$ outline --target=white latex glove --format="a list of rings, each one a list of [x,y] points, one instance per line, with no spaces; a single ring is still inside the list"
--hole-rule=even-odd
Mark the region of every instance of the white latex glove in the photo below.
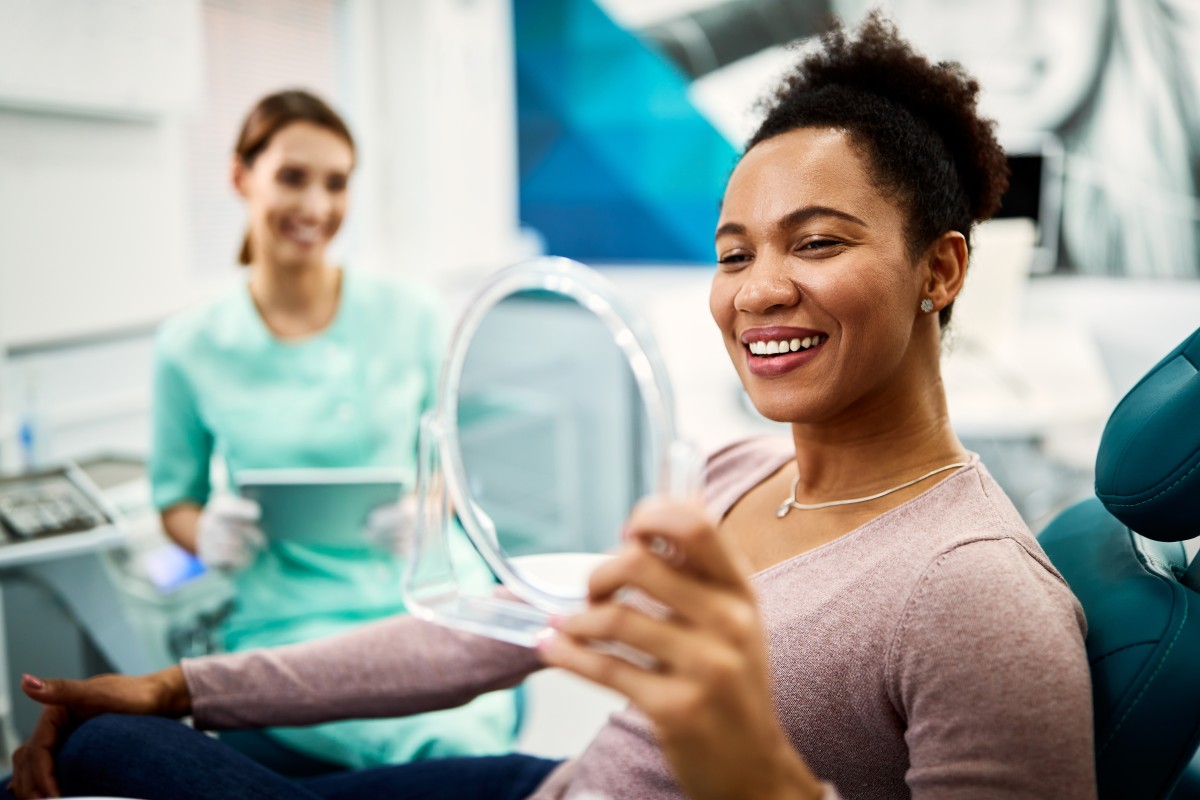
[[[371,546],[396,556],[407,556],[416,530],[418,504],[416,496],[409,494],[396,502],[377,507],[369,514],[364,527],[364,534],[367,541]]]
[[[196,539],[197,556],[208,567],[231,571],[238,571],[248,566],[266,545],[266,537],[257,524],[261,514],[260,506],[254,501],[239,496],[221,495],[212,498],[204,508],[198,520]]]

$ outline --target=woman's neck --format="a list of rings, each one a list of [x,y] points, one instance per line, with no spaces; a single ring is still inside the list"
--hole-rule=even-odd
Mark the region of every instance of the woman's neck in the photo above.
[[[795,497],[801,502],[818,502],[864,495],[890,488],[939,467],[967,459],[967,453],[950,424],[943,386],[938,378],[903,396],[884,398],[867,408],[851,410],[837,421],[818,424],[792,424],[799,481]]]
[[[276,265],[255,263],[251,268],[249,290],[253,301],[264,323],[277,336],[284,339],[301,338],[321,331],[331,323],[337,312],[342,280],[341,270],[321,263],[297,268],[283,268]]]

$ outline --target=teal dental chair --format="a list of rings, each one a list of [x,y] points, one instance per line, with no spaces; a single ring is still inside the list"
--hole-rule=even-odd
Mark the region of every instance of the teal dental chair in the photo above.
[[[1199,329],[1152,369],[1119,403],[1105,427],[1096,463],[1096,495],[1064,511],[1039,535],[1039,541],[1083,605],[1088,625],[1086,645],[1092,675],[1098,784],[1100,800],[1181,800],[1182,787],[1173,795],[1200,742],[1200,564],[1189,565],[1181,542],[1200,535],[1200,333]]]

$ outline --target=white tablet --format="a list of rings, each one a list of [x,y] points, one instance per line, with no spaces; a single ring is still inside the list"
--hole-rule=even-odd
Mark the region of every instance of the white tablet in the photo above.
[[[380,506],[398,501],[405,491],[404,473],[399,470],[383,468],[299,468],[243,470],[235,474],[234,480],[241,495],[258,503],[262,512],[259,524],[268,538],[276,541],[336,547],[361,547],[365,543],[363,529],[370,513]]]

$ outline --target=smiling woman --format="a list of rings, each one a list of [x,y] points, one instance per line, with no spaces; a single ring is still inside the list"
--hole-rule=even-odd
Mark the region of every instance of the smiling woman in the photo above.
[[[48,706],[36,738],[20,755],[22,787],[45,786],[59,730],[106,710],[192,716],[202,728],[290,724],[449,707],[490,688],[513,684],[542,665],[562,667],[627,695],[632,707],[613,716],[580,758],[559,766],[528,757],[454,760],[281,786],[274,775],[237,764],[194,732],[156,720],[90,719],[58,750],[61,772],[78,789],[118,791],[144,797],[179,797],[176,753],[191,748],[197,762],[185,772],[197,784],[235,774],[242,791],[276,797],[637,798],[649,799],[916,798],[920,800],[1091,800],[1096,796],[1089,679],[1080,606],[977,455],[965,451],[950,425],[939,370],[940,335],[967,271],[971,226],[991,213],[1005,181],[1003,154],[976,108],[977,86],[956,64],[930,64],[876,14],[853,38],[837,27],[789,73],[728,183],[716,237],[718,260],[709,306],[747,393],[764,415],[790,423],[791,437],[738,442],[709,458],[704,504],[657,498],[641,503],[628,521],[624,548],[591,575],[587,610],[560,619],[534,652],[401,619],[330,640],[279,650],[194,660],[150,676],[25,683],[25,691]],[[114,774],[104,752],[139,752],[138,777]],[[624,647],[643,653],[636,663],[613,655]]]

